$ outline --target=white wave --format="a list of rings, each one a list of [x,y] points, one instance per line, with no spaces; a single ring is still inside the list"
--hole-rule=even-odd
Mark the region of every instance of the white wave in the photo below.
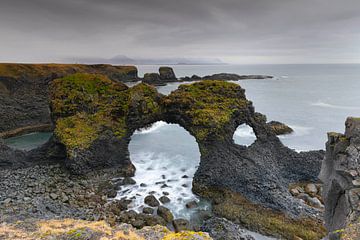
[[[287,125],[294,130],[294,132],[290,134],[283,135],[277,136],[281,139],[285,139],[289,137],[293,137],[304,136],[310,134],[313,129],[313,127],[309,127],[296,125]]]
[[[144,205],[144,198],[151,193],[158,199],[165,194],[162,193],[167,191],[170,203],[163,204],[171,210],[175,217],[178,217],[190,219],[191,216],[195,209],[190,210],[185,207],[185,203],[192,201],[199,201],[198,197],[192,193],[192,179],[199,163],[199,159],[188,159],[182,155],[173,155],[166,153],[157,153],[145,151],[143,152],[138,152],[131,155],[131,158],[136,168],[135,176],[133,178],[136,182],[136,184],[123,186],[121,190],[118,192],[117,199],[121,199],[125,197],[128,199],[133,199],[132,203],[129,205],[129,209],[141,212]],[[165,183],[167,187],[163,187]],[[183,177],[185,175],[188,177]]]
[[[318,102],[312,103],[310,104],[313,106],[321,107],[326,108],[340,109],[349,110],[360,110],[360,107],[349,106],[335,105],[319,101]]]
[[[239,126],[236,130],[234,134],[238,137],[243,137],[247,138],[254,137],[256,138],[255,134],[252,128],[246,125],[243,125]]]
[[[167,123],[163,121],[159,121],[153,124],[148,128],[144,128],[137,130],[136,130],[134,134],[147,134],[157,131],[161,128],[167,125]]]
[[[282,75],[284,76],[282,76],[280,77],[286,79],[290,77],[286,75]]]

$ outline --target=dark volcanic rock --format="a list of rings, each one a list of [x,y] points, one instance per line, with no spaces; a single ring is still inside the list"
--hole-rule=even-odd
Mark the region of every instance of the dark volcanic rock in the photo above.
[[[159,201],[158,201],[154,195],[149,195],[145,197],[144,202],[146,204],[152,207],[156,207],[160,205]]]
[[[273,131],[276,135],[282,135],[289,134],[293,132],[293,129],[283,123],[276,121],[270,121],[272,122],[268,122],[267,124]]]
[[[202,227],[202,231],[208,232],[213,239],[216,240],[225,240],[229,239],[234,240],[255,240],[255,238],[245,233],[247,232],[239,226],[223,218],[219,218],[215,217],[208,220],[204,223]]]
[[[169,209],[165,207],[161,206],[159,206],[157,210],[157,214],[161,217],[167,222],[172,222],[174,218],[173,215]]]
[[[335,133],[328,133],[328,140],[326,144],[326,156],[321,169],[320,178],[324,184],[323,192],[323,196],[325,208],[325,215],[324,217],[327,230],[330,232],[345,228],[349,224],[357,223],[360,216],[360,208],[359,210],[360,199],[360,118],[348,118],[346,121],[346,127],[345,134]],[[334,235],[330,239],[338,239],[338,236]],[[353,236],[355,240],[359,235],[357,237]]]
[[[159,201],[163,204],[169,203],[170,201],[170,199],[168,197],[164,196],[163,196],[159,198]]]
[[[165,81],[176,81],[178,80],[172,68],[170,67],[160,67],[159,69],[160,79],[161,79]]]
[[[184,219],[176,219],[172,221],[174,228],[176,232],[178,232],[186,230],[190,230],[190,224],[188,220]]]
[[[151,85],[160,86],[166,85],[166,82],[161,79],[159,74],[157,73],[145,73],[144,76],[143,80],[142,80],[143,82]]]
[[[197,140],[201,154],[201,161],[193,181],[193,191],[203,197],[210,199],[214,205],[214,212],[235,221],[241,221],[247,227],[255,227],[261,231],[278,233],[281,237],[289,238],[313,236],[313,239],[321,239],[323,232],[320,222],[320,211],[308,206],[290,194],[288,188],[291,183],[304,182],[315,182],[319,173],[322,159],[325,154],[321,151],[315,151],[298,153],[284,146],[266,123],[266,117],[256,112],[251,102],[246,99],[244,90],[238,84],[212,80],[198,82],[190,85],[182,85],[168,96],[161,96],[151,85],[139,84],[131,88],[98,76],[76,75],[52,82],[51,110],[56,127],[55,136],[59,144],[66,148],[67,161],[72,164],[71,168],[80,173],[92,170],[94,168],[104,168],[112,164],[117,168],[127,170],[131,167],[127,149],[131,136],[135,130],[160,120],[181,125]],[[249,148],[234,143],[233,135],[237,127],[245,123],[254,129],[257,139]],[[266,224],[276,218],[271,228]],[[111,160],[112,152],[119,158]],[[123,155],[119,153],[117,149],[122,149]]]
[[[154,213],[154,209],[149,207],[144,207],[143,209],[143,213],[148,214],[153,214]]]
[[[193,201],[186,203],[186,207],[190,209],[195,208],[198,206],[197,202],[196,201]]]
[[[227,73],[217,73],[219,74],[208,75],[201,78],[204,80],[235,80],[252,79],[262,79],[273,78],[272,76],[262,75],[242,75]]]

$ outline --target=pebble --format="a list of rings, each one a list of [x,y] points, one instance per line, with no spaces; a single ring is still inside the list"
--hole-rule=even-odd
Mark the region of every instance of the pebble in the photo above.
[[[163,196],[159,198],[159,201],[163,204],[169,203],[171,201],[168,197],[164,196]]]

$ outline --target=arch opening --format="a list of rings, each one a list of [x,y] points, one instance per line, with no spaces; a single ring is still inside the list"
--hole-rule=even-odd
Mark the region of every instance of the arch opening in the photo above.
[[[236,144],[244,146],[249,146],[253,144],[255,142],[257,138],[254,132],[253,128],[248,125],[244,123],[244,124],[239,125],[236,129],[233,136],[233,139]]]
[[[149,207],[144,202],[145,197],[149,195],[154,195],[158,200],[165,195],[171,202],[160,204],[170,209],[175,218],[184,218],[190,220],[195,212],[200,209],[204,209],[209,208],[207,204],[199,199],[196,195],[192,193],[192,183],[193,177],[200,163],[200,153],[198,145],[194,137],[182,127],[177,124],[169,124],[163,121],[159,121],[152,124],[150,127],[137,130],[132,136],[129,145],[130,159],[136,168],[134,179],[136,183],[123,186],[119,191],[117,197],[119,200],[124,198],[132,200],[128,208],[141,213],[144,207]],[[194,201],[198,202],[198,207],[190,209],[186,208],[186,204]]]

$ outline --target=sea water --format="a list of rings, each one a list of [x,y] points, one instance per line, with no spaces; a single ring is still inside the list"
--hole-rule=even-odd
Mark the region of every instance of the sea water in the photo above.
[[[53,133],[49,132],[33,132],[35,133],[26,134],[19,136],[13,137],[6,139],[5,140],[5,144],[6,144],[11,147],[16,149],[28,151],[38,147],[44,144],[49,140]]]
[[[280,137],[281,141],[289,147],[298,151],[324,149],[328,131],[343,132],[346,116],[360,116],[360,64],[290,64],[286,65],[219,65],[205,66],[177,65],[171,66],[178,77],[189,76],[196,74],[200,76],[223,72],[228,73],[273,75],[273,79],[235,81],[245,89],[247,98],[252,101],[257,111],[266,115],[269,121],[274,120],[285,123],[294,129],[294,133]],[[147,65],[138,67],[140,76],[147,72],[156,72],[160,66]],[[160,92],[167,94],[176,89],[179,83],[173,83],[158,88]],[[242,138],[247,137],[235,133],[234,140],[240,142]]]

